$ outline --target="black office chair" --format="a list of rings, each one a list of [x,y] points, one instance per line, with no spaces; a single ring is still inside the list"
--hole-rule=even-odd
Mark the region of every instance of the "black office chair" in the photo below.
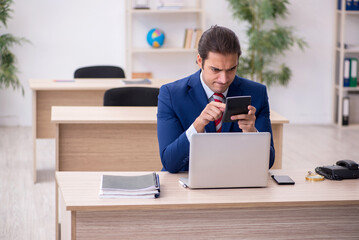
[[[120,88],[113,88],[106,91],[104,95],[104,106],[157,106],[159,90],[159,88],[143,87],[122,87]]]
[[[125,78],[125,74],[122,68],[115,66],[91,66],[89,67],[85,67],[77,69],[74,74],[74,78]]]

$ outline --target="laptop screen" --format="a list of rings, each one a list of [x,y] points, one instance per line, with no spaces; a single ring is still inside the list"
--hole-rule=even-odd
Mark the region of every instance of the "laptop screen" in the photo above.
[[[190,150],[189,175],[188,184],[190,188],[218,188],[241,187],[263,187],[267,185],[269,164],[270,144],[270,133],[265,132],[259,133],[201,133],[192,135]]]

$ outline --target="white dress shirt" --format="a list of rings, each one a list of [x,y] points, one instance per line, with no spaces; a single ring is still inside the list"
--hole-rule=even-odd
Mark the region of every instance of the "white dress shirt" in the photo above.
[[[207,96],[208,102],[214,101],[213,96],[214,92],[204,83],[202,76],[202,71],[200,75],[200,79],[203,89],[204,89]],[[187,140],[188,139],[190,143],[191,141],[191,137],[194,133],[198,133],[192,123],[191,125],[186,131]],[[226,97],[228,92],[228,88],[222,93],[224,96],[224,101]]]

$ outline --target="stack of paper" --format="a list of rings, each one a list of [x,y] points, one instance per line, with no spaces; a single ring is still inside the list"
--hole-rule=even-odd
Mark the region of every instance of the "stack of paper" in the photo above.
[[[132,176],[102,175],[100,190],[99,195],[100,198],[155,198],[159,197],[160,191],[160,187],[159,176],[155,172],[148,174],[144,175]]]
[[[153,82],[149,79],[145,78],[146,79],[134,80],[120,80],[121,82],[122,83],[126,85],[129,84],[150,84]]]

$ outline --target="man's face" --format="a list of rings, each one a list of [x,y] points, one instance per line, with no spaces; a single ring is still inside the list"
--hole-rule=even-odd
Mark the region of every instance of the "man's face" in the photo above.
[[[235,76],[238,64],[238,56],[236,53],[230,54],[225,55],[218,53],[209,52],[208,56],[204,63],[202,68],[203,59],[198,54],[197,58],[197,62],[198,66],[202,69],[202,78],[205,83],[213,92],[218,93],[223,93],[230,85],[233,81]]]

